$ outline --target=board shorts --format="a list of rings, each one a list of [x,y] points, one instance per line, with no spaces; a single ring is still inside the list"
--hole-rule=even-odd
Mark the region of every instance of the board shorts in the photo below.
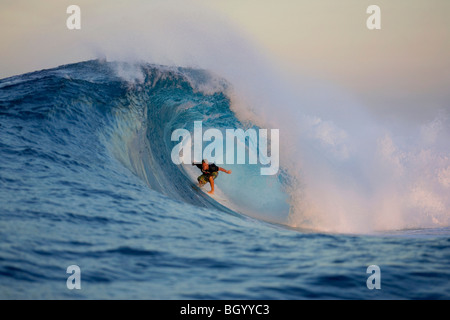
[[[197,178],[198,182],[201,184],[207,184],[205,183],[209,182],[209,177],[213,177],[213,179],[216,179],[218,175],[218,172],[213,172],[210,174],[203,174]]]

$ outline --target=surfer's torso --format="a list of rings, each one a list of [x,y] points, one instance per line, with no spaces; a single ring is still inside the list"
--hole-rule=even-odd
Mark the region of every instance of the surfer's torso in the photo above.
[[[202,164],[201,163],[199,164],[193,164],[196,166],[202,171],[202,173],[210,175],[215,172],[217,172],[219,171],[219,167],[214,164],[215,163],[209,164],[209,165],[207,170],[203,170]]]

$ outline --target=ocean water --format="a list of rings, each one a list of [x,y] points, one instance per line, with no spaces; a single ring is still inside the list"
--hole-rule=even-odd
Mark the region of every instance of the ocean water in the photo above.
[[[450,299],[450,228],[446,226],[345,233],[299,228],[288,223],[290,211],[288,188],[289,178],[283,168],[278,176],[261,176],[256,165],[231,165],[232,175],[221,174],[216,181],[220,193],[227,196],[227,201],[220,202],[192,188],[198,170],[188,165],[177,166],[171,162],[170,154],[175,142],[171,141],[171,134],[175,128],[193,129],[193,121],[202,121],[205,128],[248,128],[255,125],[239,120],[231,106],[228,83],[203,70],[145,64],[133,65],[118,62],[86,61],[0,80],[0,299]],[[67,266],[78,265],[81,271],[81,289],[68,289],[66,282],[68,278]],[[380,266],[380,289],[369,289],[367,268],[372,265]]]

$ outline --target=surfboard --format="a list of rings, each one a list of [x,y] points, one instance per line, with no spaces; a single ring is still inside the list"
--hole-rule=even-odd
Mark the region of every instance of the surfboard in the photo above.
[[[204,187],[200,187],[196,184],[193,183],[192,186],[193,189],[200,191],[204,193],[214,199],[220,202],[227,202],[227,200],[222,197],[216,193],[218,192],[216,189],[214,194],[210,194],[207,192],[209,191],[204,188],[209,188],[205,185]]]

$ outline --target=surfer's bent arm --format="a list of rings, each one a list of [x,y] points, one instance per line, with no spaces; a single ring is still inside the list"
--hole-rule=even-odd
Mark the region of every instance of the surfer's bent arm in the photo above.
[[[223,168],[219,167],[218,166],[219,171],[226,172],[224,173],[231,174],[231,170],[227,170]]]
[[[196,166],[198,168],[203,171],[202,168],[202,164],[194,163],[192,163],[192,166]]]

